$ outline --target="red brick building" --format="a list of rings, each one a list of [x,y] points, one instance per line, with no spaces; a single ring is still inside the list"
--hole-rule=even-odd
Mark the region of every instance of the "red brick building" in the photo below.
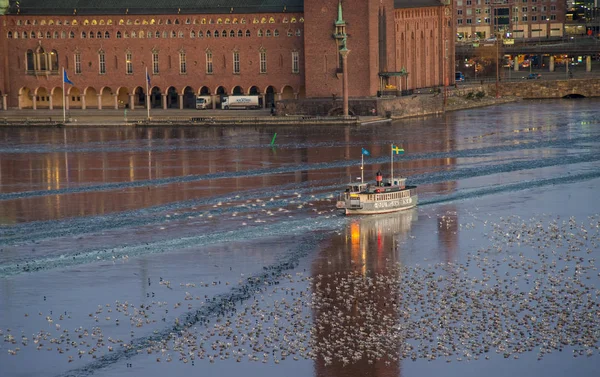
[[[149,3],[138,0],[122,0],[118,8],[92,0],[23,0],[19,2],[0,0],[0,94],[4,108],[63,108],[63,66],[72,84],[65,85],[66,108],[144,108],[148,97],[152,107],[175,108],[195,107],[195,95],[211,95],[217,104],[221,95],[260,95],[264,105],[280,99],[311,98],[341,96],[340,38],[335,39],[336,21],[343,16],[348,50],[349,96],[354,97],[371,97],[386,88],[411,89],[447,85],[453,83],[453,48],[454,25],[449,6],[437,0],[342,0],[316,0],[222,0],[217,6],[213,0],[155,0]]]

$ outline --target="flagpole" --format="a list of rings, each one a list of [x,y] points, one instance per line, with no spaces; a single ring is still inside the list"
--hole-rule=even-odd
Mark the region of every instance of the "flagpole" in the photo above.
[[[66,119],[65,96],[66,96],[65,89],[65,70],[63,65],[62,70],[62,97],[63,117],[63,123],[66,123]]]
[[[150,95],[148,85],[148,73],[147,66],[145,67],[146,73],[146,78],[145,76],[146,86],[146,99],[147,115],[148,121],[150,118]]]

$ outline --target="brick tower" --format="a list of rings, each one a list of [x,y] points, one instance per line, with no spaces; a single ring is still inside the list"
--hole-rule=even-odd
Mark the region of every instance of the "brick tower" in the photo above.
[[[393,60],[395,51],[394,32],[394,0],[304,0],[305,29],[305,80],[306,96],[330,98],[334,95],[338,98],[342,98],[342,70],[339,49],[343,39],[339,37],[340,23],[340,3],[343,10],[344,29],[347,35],[346,46],[352,52],[348,55],[349,97],[375,96],[379,87],[379,73],[395,69]]]

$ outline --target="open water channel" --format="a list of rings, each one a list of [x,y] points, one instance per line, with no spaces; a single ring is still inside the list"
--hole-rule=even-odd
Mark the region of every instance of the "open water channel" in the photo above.
[[[0,376],[16,376],[403,376],[462,375],[597,376],[599,362],[600,276],[595,264],[600,252],[600,109],[598,100],[547,100],[515,103],[387,124],[361,127],[77,128],[0,128]],[[371,152],[365,159],[364,178],[371,180],[377,170],[390,174],[390,143],[404,147],[406,154],[395,159],[394,173],[408,177],[407,183],[418,185],[420,203],[416,209],[391,215],[346,217],[335,210],[337,195],[348,181],[360,176],[361,147]]]

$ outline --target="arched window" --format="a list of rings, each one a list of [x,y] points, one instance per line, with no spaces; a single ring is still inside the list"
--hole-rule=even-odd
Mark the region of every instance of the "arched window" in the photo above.
[[[99,30],[97,33],[97,39],[101,39],[102,38],[102,34]]]
[[[214,38],[218,38],[220,36],[219,31],[215,30],[213,34]]]
[[[42,71],[46,71],[47,69],[47,60],[46,62],[47,57],[45,52],[44,49],[40,47],[37,51],[38,70]]]
[[[259,37],[263,37],[263,33],[262,29],[259,29],[257,33],[258,38]]]
[[[221,36],[222,34],[222,37],[226,38],[227,36],[227,31],[225,30],[223,30]]]
[[[13,35],[14,34],[10,31],[8,31],[7,36],[8,39],[12,39]]]
[[[104,34],[104,39],[108,39],[110,38],[110,34],[107,30]]]
[[[243,34],[242,30],[238,30],[237,35],[237,36],[241,38],[242,36],[243,38]]]
[[[266,37],[271,37],[271,30],[267,29],[265,33]]]
[[[278,37],[279,36],[279,32],[278,29],[275,29],[273,33],[274,37]]]
[[[191,30],[190,33],[190,38],[195,38],[196,34],[194,30]]]
[[[169,33],[167,31],[163,31],[162,37],[166,39],[167,37],[168,39]]]
[[[175,19],[174,24],[179,25],[180,23],[179,19]]]
[[[116,37],[117,39],[121,39],[122,37],[122,35],[120,31],[117,31]]]
[[[250,30],[246,30],[245,35],[245,37],[250,37],[251,35],[251,34]]]
[[[235,31],[233,30],[231,30],[229,34],[231,34],[229,36],[233,38],[234,36],[235,38]]]
[[[52,32],[48,31],[46,33],[46,39],[51,39],[51,33]]]
[[[206,37],[209,38],[211,37],[211,32],[209,31],[206,32]]]
[[[34,31],[31,31],[31,39],[35,39],[36,36]]]
[[[73,31],[72,30],[69,34],[69,38],[72,39],[76,36],[75,35]]]
[[[22,38],[24,39],[28,39],[28,34],[27,32],[23,32],[22,34]]]
[[[297,29],[296,32],[296,36],[301,36],[302,32],[301,34],[301,29]]]
[[[197,33],[198,38],[203,38],[203,32],[202,31],[198,31],[198,35]]]
[[[90,39],[94,39],[95,35],[94,32],[89,32],[89,37]]]
[[[290,29],[288,29],[287,34],[288,37],[291,37],[293,35],[293,31]]]
[[[26,54],[26,67],[27,71],[34,71],[35,67],[34,60],[34,55],[33,51],[29,49]]]
[[[131,38],[137,38],[137,34],[136,31],[132,31],[131,34]]]
[[[54,39],[58,39],[59,38],[59,34],[58,31],[54,31],[53,36]]]
[[[66,33],[65,31],[61,31],[61,39],[66,39]]]
[[[147,34],[147,38],[150,39],[152,38],[153,34],[151,31],[148,31]]]
[[[49,61],[50,67],[49,67],[51,71],[58,71],[58,60],[59,62],[58,54],[56,50],[52,50],[50,54],[50,58]]]
[[[145,37],[145,33],[143,30],[138,32],[140,33],[138,34],[139,38],[143,38]]]
[[[180,38],[184,38],[184,34],[183,31],[179,31],[178,36]]]
[[[155,38],[160,38],[160,33],[161,32],[157,31],[155,33]]]

